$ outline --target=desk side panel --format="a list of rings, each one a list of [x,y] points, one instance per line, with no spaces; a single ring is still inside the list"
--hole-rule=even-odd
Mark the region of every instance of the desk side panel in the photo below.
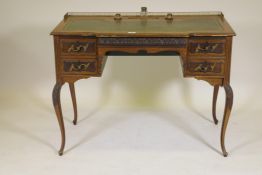
[[[61,79],[59,68],[60,57],[59,46],[59,36],[53,36],[54,44],[55,61],[55,67],[56,77],[56,81],[62,80]]]
[[[226,59],[225,74],[224,84],[227,85],[225,84],[230,84],[230,79],[231,65],[232,49],[233,37],[226,37]]]

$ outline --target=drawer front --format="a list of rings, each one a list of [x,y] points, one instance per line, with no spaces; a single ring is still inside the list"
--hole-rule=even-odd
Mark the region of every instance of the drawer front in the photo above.
[[[65,59],[67,60],[63,60],[62,67],[63,65],[62,70],[63,74],[79,74],[92,75],[97,74],[97,60],[95,59],[91,59],[75,60],[71,60]]]
[[[71,56],[69,55],[76,56],[95,55],[96,53],[96,39],[82,39],[74,38],[72,39],[61,39],[60,42],[61,54],[65,56],[66,55]]]
[[[226,41],[223,39],[191,39],[189,42],[189,55],[191,55],[198,56],[196,55],[203,56],[224,56],[225,54],[225,49]]]
[[[190,75],[207,75],[213,76],[220,75],[220,76],[224,75],[224,62],[222,61],[192,61],[188,63],[187,64],[187,73]]]

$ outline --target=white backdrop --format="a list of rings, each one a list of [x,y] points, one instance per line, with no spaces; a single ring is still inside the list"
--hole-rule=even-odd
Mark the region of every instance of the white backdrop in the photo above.
[[[25,145],[15,139],[22,133],[28,136],[28,140],[37,140],[57,149],[59,142],[59,132],[52,106],[51,93],[55,80],[53,39],[49,34],[52,30],[62,19],[64,14],[69,11],[96,12],[140,11],[141,6],[147,6],[149,11],[177,11],[181,12],[196,11],[222,11],[237,34],[233,42],[231,77],[231,82],[234,92],[234,106],[229,126],[238,128],[232,132],[231,137],[235,136],[236,142],[231,140],[231,145],[235,143],[235,147],[251,142],[256,138],[254,149],[243,146],[242,151],[255,150],[250,159],[239,158],[243,161],[258,162],[258,155],[262,153],[258,151],[258,142],[261,148],[261,118],[262,78],[261,60],[262,40],[262,3],[258,0],[252,0],[248,1],[206,0],[197,1],[193,0],[174,1],[146,0],[137,1],[125,0],[109,0],[105,1],[99,0],[94,1],[88,0],[54,0],[50,1],[30,0],[19,1],[9,0],[1,0],[0,13],[1,26],[0,31],[0,57],[1,61],[0,68],[0,130],[4,131],[1,136],[0,145],[5,145],[0,152],[0,162],[6,166],[0,174],[15,173],[12,166],[20,166],[4,160],[12,151],[9,143],[18,146],[14,148],[20,156],[12,155],[13,160],[23,160],[23,151],[18,151]],[[204,82],[192,79],[183,79],[178,57],[109,57],[102,78],[93,78],[77,82],[76,86],[79,109],[79,118],[85,121],[85,116],[92,112],[113,110],[121,111],[126,109],[151,112],[157,110],[172,111],[184,114],[180,111],[191,111],[185,115],[198,115],[207,120],[211,120],[211,105],[213,88]],[[68,87],[66,85],[61,92],[66,120],[72,120],[72,110]],[[139,165],[131,163],[132,169],[124,164],[121,170],[128,174],[154,174],[154,172],[146,171],[136,171]],[[221,121],[224,104],[224,93],[222,89],[218,101],[218,112]],[[225,165],[229,172],[244,173],[243,167],[239,169],[232,160],[232,169]],[[59,161],[54,153],[43,146],[45,154],[51,154],[54,161]],[[172,173],[172,165],[168,168],[163,165],[157,169],[160,173],[162,167],[166,173]],[[256,167],[255,163],[248,169],[261,174],[261,166]],[[218,140],[219,129],[216,134],[209,134],[215,139],[219,151]],[[50,126],[54,134],[50,137],[44,134]],[[193,146],[189,151],[194,155],[187,161],[196,159]],[[104,174],[98,169],[92,168],[93,174]],[[204,171],[199,169],[194,173],[208,174],[209,170]],[[68,133],[74,129],[67,121]],[[84,123],[80,126],[83,130],[79,134],[86,132]],[[107,173],[118,174],[109,167]],[[14,130],[18,131],[13,136],[7,135]],[[178,168],[177,172],[185,173],[189,172]],[[79,147],[70,152],[71,156]],[[246,133],[246,137],[242,137],[240,133]],[[239,138],[247,138],[238,143]],[[234,156],[242,154],[236,151]],[[210,148],[204,146],[203,151]],[[189,120],[187,125],[193,125]],[[27,174],[33,173],[33,171],[27,171]],[[163,69],[154,69],[161,66]],[[61,173],[59,168],[56,173]],[[214,157],[220,156],[214,153]],[[101,155],[101,161],[105,160]],[[100,164],[94,164],[96,168]],[[34,132],[39,134],[34,136]],[[82,152],[78,152],[80,157]],[[117,160],[121,162],[121,157]],[[31,129],[24,130],[27,127]],[[38,123],[46,123],[42,125]]]
[[[64,14],[69,11],[140,11],[140,6],[147,6],[149,11],[222,11],[227,19],[235,30],[238,36],[234,38],[232,65],[232,81],[231,83],[235,93],[235,110],[239,108],[259,108],[261,95],[258,91],[261,87],[261,71],[260,66],[261,60],[259,55],[261,47],[260,42],[262,38],[261,29],[262,20],[260,19],[261,13],[259,1],[254,0],[249,2],[243,1],[210,1],[204,0],[196,2],[188,0],[182,1],[167,1],[163,2],[157,1],[88,1],[81,0],[75,1],[21,1],[5,1],[1,0],[1,17],[2,24],[0,30],[1,67],[0,71],[1,85],[1,92],[7,96],[16,93],[38,90],[34,93],[49,95],[55,81],[54,70],[54,61],[53,44],[52,37],[48,35],[52,29],[62,20]],[[181,70],[178,59],[168,58],[150,58],[146,57],[140,58],[128,58],[111,57],[107,63],[103,78],[92,80],[79,82],[79,88],[86,89],[77,92],[85,96],[87,90],[95,91],[87,96],[90,98],[102,98],[104,93],[108,93],[112,94],[113,88],[120,88],[122,93],[117,96],[130,95],[140,98],[145,89],[148,94],[148,103],[152,100],[150,96],[159,93],[162,97],[166,95],[173,100],[173,95],[179,95],[185,91],[196,101],[207,99],[204,105],[209,104],[210,94],[213,90],[207,84],[189,79],[182,79]],[[165,68],[156,72],[154,68],[160,64]],[[116,100],[116,96],[112,96],[111,100]],[[101,84],[108,87],[101,89]],[[209,92],[205,97],[205,93],[196,93],[199,92]],[[176,90],[180,86],[183,90]],[[175,97],[181,100],[182,97]],[[149,68],[144,69],[145,66]],[[135,72],[137,75],[131,73]]]

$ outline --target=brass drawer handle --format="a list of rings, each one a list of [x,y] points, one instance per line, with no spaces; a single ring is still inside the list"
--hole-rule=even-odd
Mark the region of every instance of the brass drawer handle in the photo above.
[[[82,64],[75,66],[77,65],[71,64],[71,65],[69,69],[69,72],[77,72],[75,71],[79,72],[84,71],[84,72],[89,70],[88,69],[90,65],[90,63],[85,63],[87,64]]]
[[[68,53],[73,52],[80,52],[82,49],[84,53],[85,52],[86,52],[89,46],[89,44],[87,43],[84,45],[78,43],[74,43],[76,44],[73,44],[69,47],[68,52]]]
[[[214,52],[215,50],[218,46],[218,44],[203,46],[200,45],[202,44],[198,44],[195,50],[195,52],[198,52],[196,53],[201,52]]]
[[[209,72],[213,72],[215,67],[216,67],[216,63],[211,64],[205,63],[201,63],[203,64],[200,64],[196,67],[195,67],[194,71],[197,72],[204,72],[205,73],[209,71]]]

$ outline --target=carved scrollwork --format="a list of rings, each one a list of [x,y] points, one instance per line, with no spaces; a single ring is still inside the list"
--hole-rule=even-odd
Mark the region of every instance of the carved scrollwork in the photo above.
[[[128,38],[124,37],[103,37],[98,39],[98,44],[101,45],[120,46],[170,46],[178,48],[185,48],[187,44],[187,39],[183,38],[165,38],[157,37],[153,38],[137,37]]]
[[[195,79],[200,80],[206,81],[208,83],[212,86],[222,86],[223,84],[223,79],[221,78],[214,78],[200,77],[194,77]]]

